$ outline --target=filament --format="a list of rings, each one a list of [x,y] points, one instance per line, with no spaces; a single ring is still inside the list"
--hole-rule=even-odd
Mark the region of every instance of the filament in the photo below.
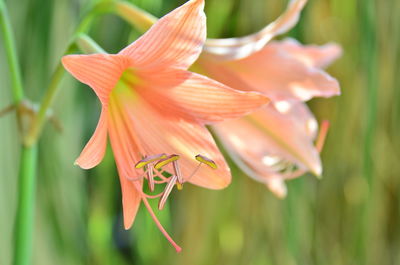
[[[171,243],[174,248],[175,248],[176,252],[180,252],[182,249],[179,245],[174,242],[174,241],[168,233],[161,224],[159,220],[158,220],[147,199],[144,193],[143,193],[138,185],[139,184],[135,182],[136,188],[142,195],[142,200],[151,216],[156,225],[169,242]]]
[[[321,150],[322,151],[326,138],[330,125],[329,121],[325,120],[321,122],[321,128],[318,135],[316,142],[316,148],[320,154]]]

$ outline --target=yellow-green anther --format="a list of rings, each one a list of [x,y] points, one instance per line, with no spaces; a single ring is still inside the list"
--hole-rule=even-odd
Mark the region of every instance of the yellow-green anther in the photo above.
[[[167,155],[163,153],[163,154],[154,155],[152,156],[148,156],[144,158],[143,159],[136,163],[135,168],[139,169],[145,166],[150,163],[158,160],[167,158]]]
[[[174,155],[170,155],[165,158],[164,158],[157,162],[154,166],[155,169],[159,169],[168,164],[179,159],[180,157],[179,155],[173,154]]]
[[[199,155],[194,156],[196,157],[194,158],[201,163],[205,164],[214,169],[217,169],[217,164],[212,160],[206,157],[199,154]]]

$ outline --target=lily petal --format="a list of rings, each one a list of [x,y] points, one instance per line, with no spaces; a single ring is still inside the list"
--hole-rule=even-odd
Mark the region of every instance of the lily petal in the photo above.
[[[278,35],[286,32],[296,25],[299,19],[300,13],[307,1],[308,0],[292,0],[287,9],[279,18],[258,32],[244,37],[221,39],[207,39],[204,49],[204,53],[208,56],[210,56],[218,60],[231,60],[244,58],[260,50],[273,38]]]
[[[203,11],[204,5],[204,0],[192,0],[169,13],[157,21],[143,36],[119,53],[132,58],[135,65],[140,65],[141,69],[155,67],[160,69],[171,67],[187,69],[198,57],[201,51],[206,38],[206,19]]]
[[[177,154],[181,157],[179,161],[181,171],[183,178],[188,178],[192,173],[199,163],[195,158],[196,155],[200,154],[212,159],[219,167],[215,170],[203,165],[198,172],[190,180],[190,182],[200,186],[212,189],[220,189],[225,187],[230,183],[231,177],[229,168],[217,147],[211,135],[204,126],[194,123],[189,122],[183,119],[179,120],[168,118],[153,109],[143,100],[138,100],[133,105],[131,99],[125,97],[120,99],[123,105],[130,124],[141,144],[143,155],[149,155],[162,153]],[[170,172],[173,172],[171,167]]]
[[[124,70],[129,63],[127,59],[122,56],[105,54],[93,54],[89,55],[67,55],[62,58],[62,64],[75,78],[91,87],[99,98],[103,105],[107,105],[110,92],[115,86]]]
[[[241,119],[222,122],[213,126],[219,138],[226,148],[236,155],[248,169],[246,173],[253,172],[257,180],[267,179],[271,177],[276,177],[277,170],[273,168],[278,168],[281,161],[288,161],[295,164],[300,168],[309,170],[318,175],[322,172],[321,164],[318,152],[314,146],[306,125],[300,126],[297,121],[296,116],[292,116],[291,112],[285,113],[279,113],[272,104],[263,109]],[[299,106],[292,106],[294,110],[300,108]]]
[[[148,101],[165,116],[167,115],[171,117],[181,118],[206,124],[239,117],[258,109],[268,103],[269,99],[261,93],[255,92],[246,92],[232,89],[218,82],[198,74],[182,70],[172,70],[167,72],[159,73],[152,75],[153,80],[149,82],[153,88],[142,88],[147,94]],[[158,84],[157,80],[162,80]]]
[[[100,163],[104,156],[106,148],[107,140],[107,108],[102,108],[102,109],[98,124],[94,133],[91,138],[82,151],[80,155],[75,162],[79,166],[84,169],[88,169],[92,168]]]
[[[125,229],[129,229],[132,225],[141,201],[141,192],[137,190],[136,186],[130,179],[137,179],[141,173],[134,166],[134,161],[139,161],[140,158],[139,153],[139,148],[134,137],[130,134],[131,130],[130,124],[125,121],[123,115],[118,108],[119,106],[114,103],[116,102],[111,102],[108,118],[110,121],[110,126],[108,126],[110,139],[111,144],[118,170],[120,180],[122,195],[122,199],[124,219],[124,225]],[[142,186],[141,179],[140,182],[140,187]]]
[[[333,78],[321,69],[311,66],[293,56],[285,50],[280,43],[275,42],[267,45],[260,51],[246,58],[227,62],[220,62],[209,60],[205,57],[199,60],[200,65],[210,77],[222,82],[227,85],[237,89],[258,91],[263,93],[273,101],[288,100],[298,100],[305,101],[315,97],[329,97],[340,94],[340,89],[337,80]]]
[[[324,68],[330,65],[334,61],[341,56],[342,50],[340,46],[334,43],[328,43],[324,45],[320,46],[316,45],[304,45],[300,44],[296,39],[289,38],[279,42],[280,47],[286,52],[297,59],[303,61],[307,65],[312,66],[310,67]]]

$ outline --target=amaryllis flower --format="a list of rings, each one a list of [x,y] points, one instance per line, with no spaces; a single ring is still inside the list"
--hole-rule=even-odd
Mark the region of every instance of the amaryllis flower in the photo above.
[[[231,181],[230,171],[224,159],[204,125],[244,115],[260,107],[268,102],[267,98],[259,93],[237,91],[201,75],[187,71],[188,67],[198,58],[206,38],[205,16],[203,12],[204,0],[191,0],[162,18],[143,36],[117,54],[68,55],[62,59],[63,65],[73,76],[93,89],[102,104],[101,115],[95,132],[76,161],[79,166],[86,169],[96,166],[104,156],[108,136],[110,140],[121,182],[125,229],[130,228],[142,200],[161,230],[179,251],[180,249],[162,228],[147,202],[147,198],[158,197],[146,195],[142,190],[143,180],[148,179],[152,191],[154,183],[167,183],[166,190],[160,195],[164,201],[176,182],[182,184],[187,181],[200,186],[212,189],[225,188]],[[173,177],[167,178],[160,173],[161,167],[173,162],[179,159],[179,171],[174,162]],[[209,166],[197,167],[198,161]],[[153,180],[154,173],[159,180]],[[195,167],[198,173],[193,175]]]
[[[300,13],[307,0],[295,0],[290,2],[288,9],[275,21],[257,33],[245,37],[225,39],[213,39],[207,40],[204,50],[197,63],[197,69],[208,76],[234,88],[246,91],[258,91],[269,97],[273,101],[270,105],[255,113],[240,119],[224,122],[213,126],[222,143],[228,150],[230,155],[249,176],[264,183],[280,197],[285,196],[286,190],[283,180],[299,176],[309,171],[318,176],[323,172],[318,150],[314,145],[318,130],[318,124],[304,102],[314,97],[328,97],[340,94],[340,89],[337,81],[322,70],[341,54],[341,48],[333,43],[322,46],[304,46],[291,39],[269,42],[272,38],[287,31],[297,23]],[[320,134],[322,139],[326,133],[326,125]]]

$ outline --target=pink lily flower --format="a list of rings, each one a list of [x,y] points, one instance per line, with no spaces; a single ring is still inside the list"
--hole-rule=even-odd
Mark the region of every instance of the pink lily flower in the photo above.
[[[101,101],[102,107],[100,118],[95,132],[76,161],[81,168],[88,169],[100,163],[105,153],[107,137],[109,137],[120,177],[125,228],[129,229],[134,221],[139,205],[143,201],[159,228],[179,252],[180,248],[169,236],[158,221],[148,202],[149,198],[161,197],[159,206],[161,210],[175,183],[180,189],[185,181],[210,189],[222,189],[230,183],[231,177],[230,170],[210,134],[204,125],[242,116],[259,108],[270,101],[260,93],[237,91],[206,77],[187,70],[198,57],[206,40],[206,21],[203,9],[205,0],[191,0],[160,19],[140,38],[117,54],[70,55],[63,57],[62,62],[64,66],[75,78],[91,87]],[[167,183],[165,191],[158,195],[147,195],[142,190],[142,183],[147,179],[151,192],[157,183]],[[161,167],[169,165],[175,166],[167,172],[175,172],[168,178],[161,174]],[[199,161],[207,166],[197,167]],[[196,167],[196,175],[192,173]]]
[[[322,46],[304,46],[291,39],[270,42],[274,37],[289,30],[297,23],[301,11],[307,0],[292,0],[287,9],[277,20],[256,33],[245,37],[225,39],[211,39],[207,41],[202,54],[197,62],[197,69],[204,74],[229,86],[245,91],[257,91],[264,94],[270,98],[272,103],[258,112],[236,120],[227,121],[213,126],[222,143],[235,161],[250,177],[265,184],[279,197],[283,197],[287,194],[284,180],[297,177],[309,171],[318,176],[323,172],[318,150],[314,144],[318,133],[318,123],[304,102],[314,97],[329,97],[341,94],[338,82],[321,69],[327,66],[341,54],[341,48],[335,44],[329,44]],[[328,126],[324,125],[318,138],[324,139]]]

